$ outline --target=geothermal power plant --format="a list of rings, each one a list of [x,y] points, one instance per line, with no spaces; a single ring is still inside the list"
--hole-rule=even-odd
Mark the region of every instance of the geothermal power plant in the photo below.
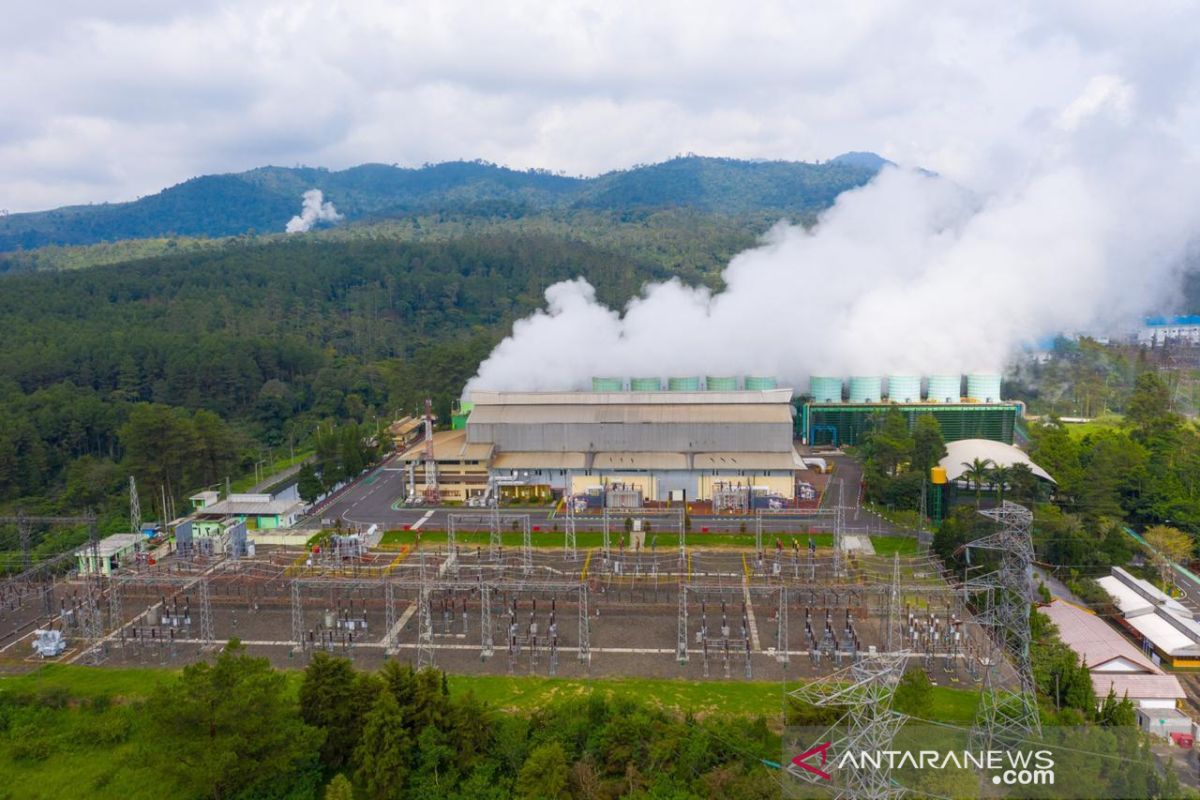
[[[966,374],[812,377],[807,393],[800,394],[769,376],[593,376],[590,391],[532,392],[474,390],[454,418],[454,429],[433,434],[427,448],[412,447],[400,457],[408,474],[409,498],[419,498],[422,487],[436,482],[441,499],[487,505],[495,495],[508,499],[543,499],[570,496],[589,506],[636,508],[649,504],[680,502],[711,504],[713,510],[745,511],[794,505],[804,488],[796,475],[814,465],[796,450],[796,442],[812,447],[856,445],[884,411],[899,410],[911,427],[922,414],[936,417],[947,440],[986,439],[1012,444],[1020,404],[1001,401],[1001,376],[993,373]]]

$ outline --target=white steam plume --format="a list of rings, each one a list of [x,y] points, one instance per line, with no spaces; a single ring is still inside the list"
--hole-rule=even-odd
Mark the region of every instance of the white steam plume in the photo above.
[[[1165,308],[1178,293],[1179,276],[1200,225],[1200,169],[1187,146],[1187,124],[1138,108],[1137,93],[1124,80],[1108,75],[1094,79],[1073,103],[1024,132],[1034,147],[1007,141],[995,144],[991,185],[975,192],[917,171],[887,168],[865,187],[843,194],[811,231],[780,223],[756,247],[735,257],[724,271],[725,290],[715,293],[672,281],[649,285],[619,313],[596,302],[593,288],[581,279],[555,284],[546,291],[547,308],[521,321],[481,366],[467,388],[518,390],[586,388],[592,375],[773,375],[802,390],[810,375],[1000,371],[1018,347],[1061,331],[1119,329],[1147,311]]]
[[[332,202],[323,202],[323,192],[318,189],[311,189],[303,193],[303,201],[302,210],[300,214],[291,218],[286,225],[286,233],[304,232],[309,230],[318,222],[335,222],[342,219],[343,215],[337,212]]]

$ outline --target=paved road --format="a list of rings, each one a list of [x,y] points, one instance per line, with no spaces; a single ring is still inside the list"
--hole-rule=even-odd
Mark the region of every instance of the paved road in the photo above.
[[[483,514],[486,510],[463,507],[432,509],[402,506],[399,502],[404,493],[406,474],[394,461],[388,461],[346,489],[332,502],[321,509],[315,516],[319,520],[341,519],[345,522],[362,525],[376,524],[385,529],[398,529],[415,525],[434,530],[445,529],[447,514]],[[851,457],[834,456],[829,459],[836,462],[835,477],[840,477],[844,485],[842,499],[847,508],[844,523],[846,532],[876,535],[911,535],[910,531],[903,530],[873,513],[861,508],[859,493],[862,469]],[[693,515],[693,532],[739,532],[744,524],[751,533],[754,527],[753,518],[742,517]],[[526,508],[504,507],[502,514],[530,514],[532,525],[547,531],[557,523],[562,528],[562,516],[548,505]],[[579,516],[577,520],[577,530],[600,530],[604,524],[598,516]],[[822,504],[824,510],[832,509],[838,502],[837,491],[827,492]],[[813,528],[832,528],[832,518],[809,518]],[[800,529],[802,514],[790,524],[781,522],[784,527]],[[787,519],[789,515],[779,515],[779,519]]]
[[[847,509],[844,525],[848,532],[864,532],[874,535],[889,535],[912,536],[914,531],[898,526],[863,506],[862,486],[863,472],[861,463],[847,455],[826,455],[822,457],[834,465],[833,479],[841,481],[841,501]],[[839,501],[837,489],[832,484],[822,500],[822,507],[833,508]]]
[[[263,493],[273,487],[298,473],[305,461],[310,461],[314,456],[267,477],[259,483],[249,489],[247,493]]]

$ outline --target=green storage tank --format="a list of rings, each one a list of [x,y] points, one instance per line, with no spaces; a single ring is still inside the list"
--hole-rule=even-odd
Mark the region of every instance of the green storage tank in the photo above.
[[[972,373],[967,376],[967,397],[973,401],[982,402],[999,402],[1001,398],[1001,375],[993,373]]]
[[[662,383],[660,377],[648,378],[644,377],[640,378],[630,378],[630,390],[636,392],[656,392],[662,390]]]
[[[927,396],[929,401],[943,403],[960,403],[962,379],[960,374],[936,374],[929,376]]]
[[[668,378],[668,391],[699,391],[701,387],[700,377],[696,376],[689,376],[687,377],[672,377]]]
[[[813,401],[817,403],[839,403],[842,399],[842,389],[843,383],[841,377],[821,376],[811,376],[810,381],[810,390]]]
[[[624,379],[617,377],[592,377],[592,390],[595,392],[620,392],[624,390]]]
[[[709,391],[737,391],[738,385],[736,377],[730,376],[710,376],[706,376],[706,389]]]
[[[754,391],[771,390],[777,388],[777,382],[774,377],[756,376],[746,376],[744,382],[744,388],[748,391]]]
[[[899,374],[892,374],[887,377],[887,395],[890,402],[895,403],[915,403],[921,401],[921,380],[919,375]]]
[[[850,376],[849,383],[849,402],[858,404],[865,403],[881,403],[882,391],[882,376]]]

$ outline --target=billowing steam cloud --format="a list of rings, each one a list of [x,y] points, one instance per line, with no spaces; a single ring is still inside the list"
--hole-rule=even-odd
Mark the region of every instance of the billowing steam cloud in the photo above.
[[[311,229],[313,225],[319,222],[335,222],[342,219],[343,215],[337,212],[332,202],[323,202],[323,192],[318,189],[310,189],[303,194],[303,201],[302,210],[300,214],[291,218],[286,226],[286,233],[304,232]]]
[[[1028,131],[1032,145],[1006,142],[994,148],[989,186],[965,189],[950,180],[890,167],[864,188],[843,194],[811,231],[780,223],[756,247],[735,257],[724,271],[725,290],[715,293],[673,281],[649,285],[619,313],[597,302],[592,287],[581,279],[557,284],[546,290],[547,308],[519,322],[483,364],[467,388],[543,390],[586,387],[592,375],[774,375],[801,389],[811,374],[1001,371],[1018,347],[1059,331],[1119,329],[1147,311],[1167,308],[1178,290],[1179,275],[1200,224],[1200,169],[1185,147],[1181,126],[1137,106],[1136,92],[1123,80],[1106,75],[1093,80],[1076,101]]]

